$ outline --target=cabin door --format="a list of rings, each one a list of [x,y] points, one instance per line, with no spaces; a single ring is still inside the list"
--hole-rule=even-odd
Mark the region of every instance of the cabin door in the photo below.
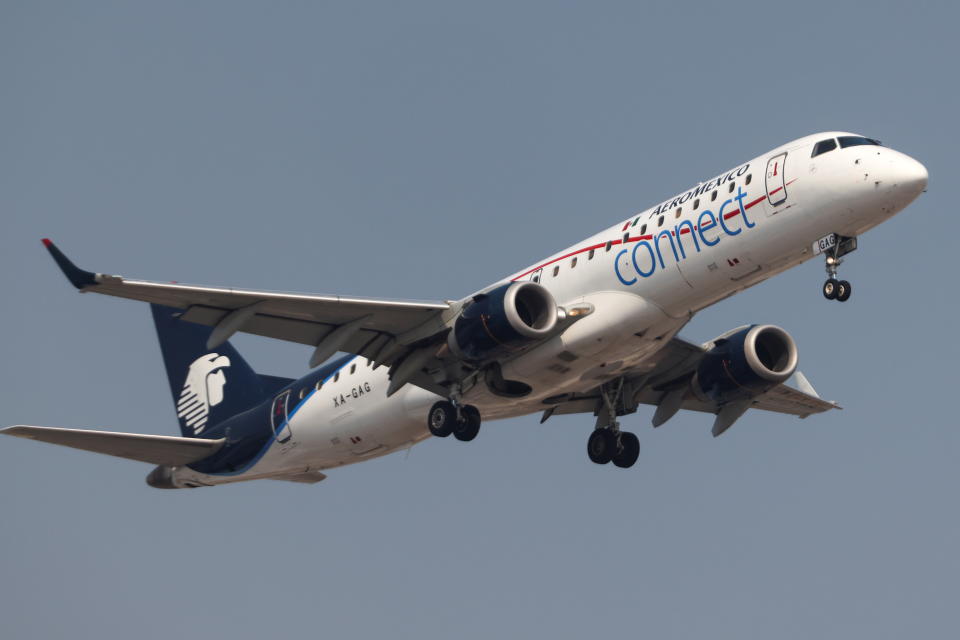
[[[274,399],[271,414],[271,426],[273,430],[275,439],[279,443],[284,443],[289,441],[292,436],[288,421],[288,413],[291,391],[286,391]]]
[[[785,164],[787,153],[783,153],[771,158],[768,162],[765,179],[766,194],[768,203],[768,215],[773,215],[786,208],[781,206],[787,199],[787,193],[784,174]]]

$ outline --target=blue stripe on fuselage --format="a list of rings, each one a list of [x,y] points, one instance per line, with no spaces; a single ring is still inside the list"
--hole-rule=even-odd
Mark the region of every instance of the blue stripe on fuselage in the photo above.
[[[311,386],[311,391],[288,412],[285,420],[267,440],[261,448],[243,465],[233,470],[227,471],[200,471],[209,475],[220,476],[234,476],[242,474],[248,471],[258,463],[276,441],[276,432],[280,432],[317,391],[316,384],[321,381],[321,386],[358,357],[354,355],[347,355],[297,380],[278,391],[267,401],[258,408],[267,407],[266,415],[269,422],[270,418],[270,409],[275,398],[289,391],[300,388]],[[229,443],[224,449],[230,447]]]

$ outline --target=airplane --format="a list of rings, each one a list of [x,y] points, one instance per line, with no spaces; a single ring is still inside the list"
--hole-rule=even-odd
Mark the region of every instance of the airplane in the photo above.
[[[870,138],[847,132],[824,132],[794,140],[721,173],[458,301],[416,302],[234,289],[137,280],[79,269],[50,239],[42,241],[60,269],[77,290],[149,302],[181,430],[181,437],[20,425],[1,429],[1,433],[152,463],[147,483],[156,488],[194,488],[265,478],[312,484],[324,479],[328,470],[409,448],[431,436],[469,442],[477,437],[482,422],[541,412],[541,423],[554,415],[588,413],[595,418],[586,449],[591,462],[631,468],[641,450],[636,434],[621,429],[619,418],[635,413],[640,405],[654,405],[652,425],[659,428],[682,409],[714,415],[712,435],[722,435],[750,408],[806,417],[840,407],[821,398],[798,368],[798,346],[786,330],[766,323],[741,326],[699,345],[676,336],[695,313],[801,263],[822,256],[828,276],[821,289],[826,300],[848,301],[852,284],[839,278],[839,267],[863,233],[900,212],[926,190],[929,173],[921,163]],[[311,346],[310,372],[297,379],[257,374],[228,341],[237,331]]]

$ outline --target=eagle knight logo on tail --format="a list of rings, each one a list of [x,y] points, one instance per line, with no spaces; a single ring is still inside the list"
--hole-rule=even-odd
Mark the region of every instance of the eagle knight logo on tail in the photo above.
[[[177,416],[197,435],[202,432],[207,422],[210,408],[223,401],[226,378],[223,370],[231,365],[229,358],[215,353],[209,353],[195,360],[189,367],[184,385],[177,404]]]

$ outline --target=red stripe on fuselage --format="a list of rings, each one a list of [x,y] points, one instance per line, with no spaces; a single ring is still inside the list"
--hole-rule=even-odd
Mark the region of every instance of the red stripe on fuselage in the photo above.
[[[525,272],[513,278],[513,282],[538,270],[570,257],[572,257],[588,251],[606,247],[607,242],[584,247],[544,263]],[[625,240],[622,238],[610,241],[611,247],[616,245],[645,240],[652,240],[654,236],[650,234],[639,236],[630,236]],[[762,195],[744,206],[744,210],[748,210],[763,201],[768,196]],[[739,207],[735,210],[724,214],[724,221],[740,214]],[[770,192],[770,195],[774,195],[785,187],[780,187]],[[681,230],[681,235],[690,233],[690,229],[687,227]],[[622,226],[625,231],[630,225],[630,220]],[[786,183],[786,186],[796,181],[796,179]],[[670,232],[672,236],[676,236],[675,232],[671,230]],[[694,225],[695,230],[699,229],[698,225]]]

